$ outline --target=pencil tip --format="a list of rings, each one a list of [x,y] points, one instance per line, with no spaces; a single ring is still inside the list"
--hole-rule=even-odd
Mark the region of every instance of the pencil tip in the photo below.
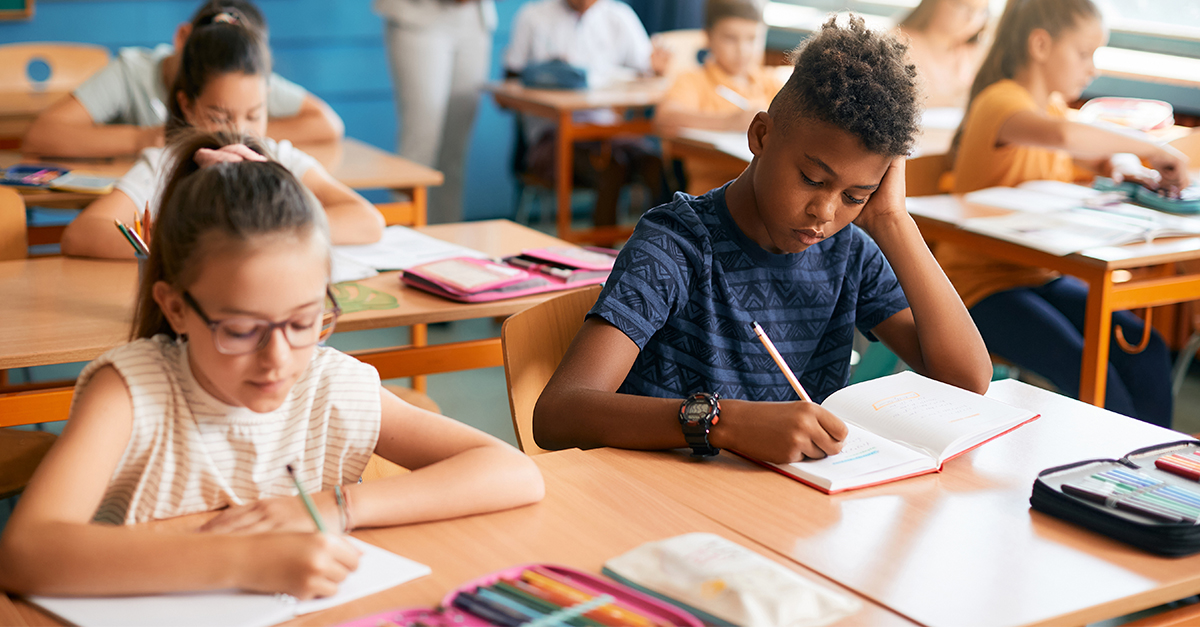
[[[286,465],[286,471],[290,473],[294,473],[294,469],[292,463],[291,465],[290,463]]]

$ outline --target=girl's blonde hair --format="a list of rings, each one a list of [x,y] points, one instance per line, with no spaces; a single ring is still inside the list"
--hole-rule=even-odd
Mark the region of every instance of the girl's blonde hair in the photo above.
[[[967,107],[968,114],[975,99],[986,88],[999,81],[1013,78],[1018,71],[1028,63],[1028,44],[1030,34],[1037,29],[1045,30],[1055,39],[1064,31],[1074,27],[1084,18],[1101,19],[1101,13],[1092,0],[1008,0],[994,35],[992,44],[972,84]],[[964,116],[952,143],[952,153],[956,152],[968,115]]]
[[[201,168],[193,158],[200,148],[218,149],[231,144],[242,144],[267,157],[261,144],[253,138],[229,133],[205,133],[189,131],[176,136],[171,149],[174,163],[162,196],[162,203],[151,235],[150,252],[139,287],[130,339],[148,338],[161,333],[176,336],[153,295],[153,286],[161,280],[181,292],[195,281],[203,264],[206,245],[214,235],[243,243],[264,236],[320,237],[328,247],[328,227],[324,213],[311,193],[283,166],[273,160],[221,163]]]

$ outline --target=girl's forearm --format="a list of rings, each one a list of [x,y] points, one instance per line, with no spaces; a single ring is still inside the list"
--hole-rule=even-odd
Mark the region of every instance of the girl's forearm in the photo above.
[[[344,487],[348,502],[350,522],[355,528],[386,526],[450,518],[511,508],[535,502],[543,498],[544,488],[540,472],[530,458],[511,448],[495,446],[479,446],[407,474]]]
[[[0,542],[0,588],[25,594],[91,596],[125,594],[140,594],[238,587],[237,574],[241,559],[250,552],[245,540],[252,536],[238,536],[161,532],[138,528],[59,522],[10,530]]]
[[[384,225],[383,217],[375,207],[363,200],[352,199],[325,206],[329,224],[332,243],[336,245],[367,244],[376,242],[382,237]]]

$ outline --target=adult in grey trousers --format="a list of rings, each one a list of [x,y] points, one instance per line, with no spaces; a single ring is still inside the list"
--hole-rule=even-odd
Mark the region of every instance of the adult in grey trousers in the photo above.
[[[428,218],[431,223],[460,221],[463,217],[462,201],[467,149],[482,87],[487,79],[491,58],[492,36],[497,20],[494,0],[374,0],[374,9],[385,21],[384,37],[394,84],[400,125],[399,144],[401,156],[441,171],[445,177],[444,185],[430,189]]]

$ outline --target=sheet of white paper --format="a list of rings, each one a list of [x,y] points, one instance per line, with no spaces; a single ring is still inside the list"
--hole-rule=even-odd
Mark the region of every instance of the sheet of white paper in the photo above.
[[[285,595],[268,595],[234,591],[223,591],[120,597],[30,597],[30,601],[65,620],[82,627],[207,627],[218,625],[225,627],[264,627],[288,620],[296,615],[324,610],[386,589],[429,574],[429,567],[354,538],[348,540],[363,552],[358,569],[339,585],[338,592],[330,597],[299,602]]]
[[[964,194],[964,200],[978,204],[1016,211],[1029,212],[1043,212],[1054,211],[1083,206],[1079,199],[1022,188],[1004,187],[992,187]]]
[[[697,141],[711,144],[719,151],[743,160],[749,163],[753,158],[753,154],[749,149],[747,136],[745,132],[725,132],[700,129],[684,128],[679,131],[680,136]]]
[[[345,256],[338,252],[335,248],[331,253],[331,282],[336,283],[360,280],[374,276],[379,273],[372,267]]]
[[[385,229],[384,234],[380,241],[372,244],[334,247],[334,252],[347,259],[380,271],[391,270],[401,270],[425,263],[453,257],[465,256],[479,258],[487,258],[484,253],[462,246],[444,241],[403,226],[392,226]]]
[[[1107,215],[1097,211],[1075,210],[1040,214],[1026,213],[1015,213],[1002,216],[975,218],[963,221],[961,226],[966,230],[987,235],[1060,256],[1098,247],[1122,244],[1145,240],[1156,234],[1153,224]]]
[[[936,107],[925,109],[922,114],[921,127],[927,129],[952,130],[957,129],[960,124],[964,114],[965,109],[958,107]]]

